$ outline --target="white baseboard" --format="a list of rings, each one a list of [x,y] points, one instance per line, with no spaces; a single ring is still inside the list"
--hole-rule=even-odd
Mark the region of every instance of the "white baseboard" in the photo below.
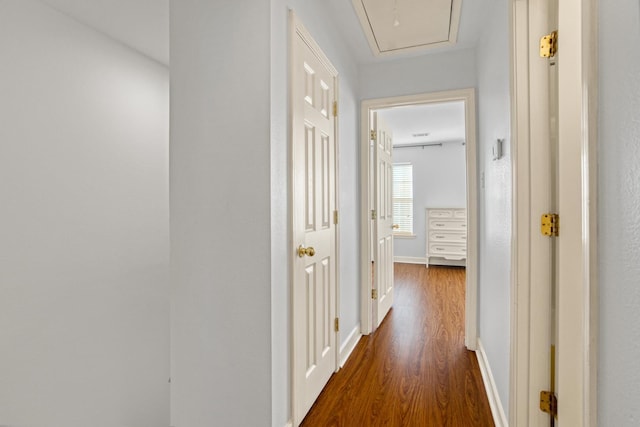
[[[394,262],[399,263],[416,264],[420,264],[425,265],[426,263],[426,258],[422,257],[411,257],[399,256],[395,256],[394,258]]]
[[[357,324],[351,332],[343,344],[340,349],[340,367],[343,367],[349,357],[355,348],[355,347],[362,336],[361,331],[360,324]]]
[[[503,407],[495,382],[484,348],[480,339],[478,338],[476,354],[485,387],[491,410],[496,427],[508,427],[508,422]]]
[[[292,421],[288,421],[286,425],[283,427],[293,427],[293,423]]]

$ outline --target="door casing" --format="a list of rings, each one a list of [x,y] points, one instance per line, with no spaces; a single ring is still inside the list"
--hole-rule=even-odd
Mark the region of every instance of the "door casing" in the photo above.
[[[361,330],[364,335],[369,334],[373,331],[372,316],[371,281],[371,262],[370,255],[371,241],[369,207],[371,205],[369,187],[370,166],[369,147],[369,135],[371,111],[382,108],[454,101],[465,101],[465,133],[466,169],[468,233],[467,241],[468,253],[466,268],[465,334],[465,346],[470,350],[477,350],[477,261],[478,241],[477,218],[478,211],[477,196],[476,111],[475,88],[466,89],[364,100],[361,105],[361,178],[361,241],[360,245],[361,261]]]
[[[558,238],[559,270],[557,311],[558,315],[557,389],[559,426],[595,426],[597,422],[597,331],[598,327],[597,304],[597,173],[596,169],[597,79],[597,0],[561,0],[559,7],[558,21],[560,66],[558,70],[559,110],[559,198],[560,234]],[[539,391],[530,387],[535,375],[550,375],[537,365],[541,351],[549,350],[536,348],[531,325],[545,311],[540,300],[531,298],[532,283],[537,272],[531,268],[532,257],[542,257],[541,248],[532,244],[532,233],[539,232],[539,220],[531,212],[531,186],[536,174],[545,165],[537,165],[529,152],[536,142],[532,127],[546,119],[541,114],[546,108],[537,94],[548,90],[543,79],[537,79],[535,52],[529,51],[547,31],[539,17],[544,3],[510,0],[511,71],[513,184],[512,239],[511,332],[509,424],[520,426],[542,426],[535,404]]]

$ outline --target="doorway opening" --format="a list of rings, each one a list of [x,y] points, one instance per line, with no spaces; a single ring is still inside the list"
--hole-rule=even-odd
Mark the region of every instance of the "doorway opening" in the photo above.
[[[417,200],[411,211],[421,213],[408,219],[398,212],[394,213],[391,228],[395,230],[401,228],[401,234],[411,238],[415,237],[413,245],[423,245],[425,267],[429,266],[429,254],[427,208],[434,208],[431,213],[441,226],[446,222],[444,231],[454,231],[446,240],[450,245],[439,254],[430,262],[442,264],[457,264],[466,259],[465,326],[465,346],[470,350],[475,350],[477,345],[477,207],[475,90],[471,88],[460,90],[367,100],[363,101],[361,113],[361,216],[361,323],[362,333],[366,335],[374,331],[381,319],[376,316],[378,289],[380,282],[374,271],[385,271],[393,266],[393,257],[376,257],[377,234],[380,229],[378,213],[381,187],[378,175],[382,175],[372,145],[372,139],[380,139],[380,131],[387,135],[388,121],[394,122],[394,113],[411,107],[424,112],[437,105],[443,105],[460,108],[463,116],[464,130],[461,137],[451,135],[428,139],[427,128],[422,132],[415,131],[419,142],[408,142],[406,135],[399,135],[398,143],[415,150],[444,148],[455,151],[456,147],[464,152],[463,183],[467,193],[459,200],[450,200],[445,207],[442,201],[432,206],[423,206],[425,200]],[[391,263],[391,267],[382,268],[375,266],[376,262]],[[414,262],[421,262],[420,257],[412,257]],[[455,227],[467,233],[455,232]],[[458,244],[449,240],[459,238]],[[409,209],[405,207],[404,214],[408,214]]]

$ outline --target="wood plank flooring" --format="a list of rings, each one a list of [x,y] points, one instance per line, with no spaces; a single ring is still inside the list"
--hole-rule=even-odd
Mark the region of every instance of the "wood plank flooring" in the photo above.
[[[395,299],[394,306],[376,332],[362,338],[344,367],[332,377],[301,425],[305,427],[417,426],[452,427],[494,426],[475,353],[464,348],[464,294],[465,270],[461,268],[432,266],[428,269],[421,265],[395,264]]]

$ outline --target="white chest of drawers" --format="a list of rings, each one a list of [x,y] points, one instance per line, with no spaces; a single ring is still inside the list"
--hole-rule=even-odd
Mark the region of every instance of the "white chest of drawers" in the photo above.
[[[466,209],[458,208],[426,208],[426,267],[430,264],[464,265],[467,257],[467,222]]]

